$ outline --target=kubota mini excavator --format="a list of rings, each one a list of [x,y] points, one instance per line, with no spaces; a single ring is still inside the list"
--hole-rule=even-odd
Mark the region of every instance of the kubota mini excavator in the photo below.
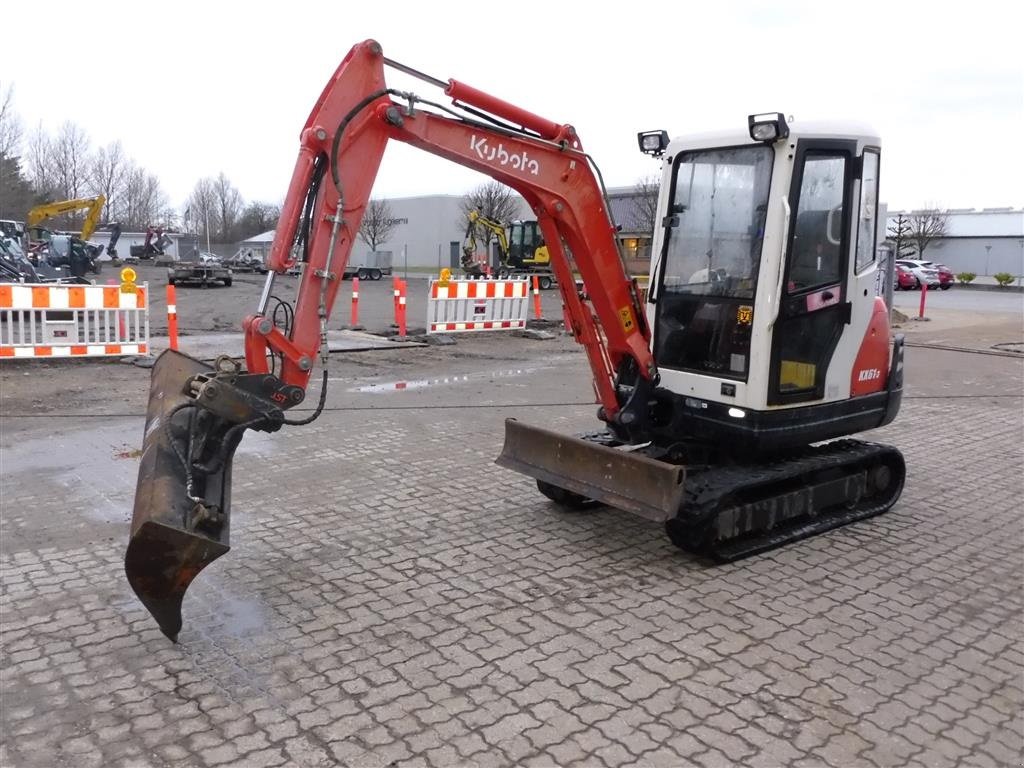
[[[299,154],[271,251],[267,281],[254,314],[244,320],[245,370],[225,356],[212,367],[178,352],[164,351],[154,366],[126,568],[129,582],[170,639],[180,631],[182,597],[199,570],[229,550],[231,459],[246,429],[269,431],[314,420],[326,399],[327,323],[387,141],[402,141],[489,175],[519,192],[536,213],[575,335],[591,364],[603,429],[579,438],[507,420],[505,446],[497,462],[536,478],[540,491],[562,505],[602,502],[664,523],[672,540],[683,548],[726,561],[883,512],[897,500],[906,475],[902,455],[889,446],[837,438],[886,424],[897,415],[902,393],[902,338],[891,342],[886,306],[874,294],[879,139],[869,130],[843,125],[788,126],[781,114],[750,116],[745,131],[672,140],[661,130],[639,135],[640,149],[660,159],[662,184],[647,301],[624,270],[599,175],[571,125],[554,123],[455,80],[441,81],[385,58],[378,43],[369,40],[351,49],[319,98],[300,135]],[[267,311],[276,277],[298,261],[305,262],[291,323],[278,325]],[[386,65],[442,88],[454,107],[389,88],[383,76]],[[316,410],[304,419],[289,419],[288,409],[302,402],[319,353],[324,383]],[[570,269],[569,251],[584,282],[580,291]]]

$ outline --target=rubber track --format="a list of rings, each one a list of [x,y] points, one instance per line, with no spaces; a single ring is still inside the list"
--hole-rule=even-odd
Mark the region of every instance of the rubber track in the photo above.
[[[905,477],[902,455],[892,446],[847,439],[811,447],[769,462],[694,469],[688,473],[684,504],[677,518],[665,524],[670,536],[679,547],[708,555],[721,562],[728,562],[772,549],[781,545],[879,514],[891,508],[901,493]],[[869,498],[853,507],[824,511],[812,518],[800,518],[757,536],[745,536],[741,539],[704,543],[698,541],[708,542],[708,529],[712,528],[716,516],[727,510],[721,508],[722,501],[730,496],[739,496],[745,504],[759,495],[755,492],[762,487],[771,488],[783,484],[788,492],[793,486],[786,486],[791,480],[846,466],[853,472],[867,464],[872,465],[885,455],[898,471],[898,476],[891,482],[889,494]]]

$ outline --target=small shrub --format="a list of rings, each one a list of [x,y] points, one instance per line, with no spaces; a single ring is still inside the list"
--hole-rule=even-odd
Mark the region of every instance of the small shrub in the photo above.
[[[993,275],[993,277],[1001,287],[1005,287],[1014,281],[1015,277],[1011,274],[1006,272],[1001,272]]]
[[[976,273],[970,272],[962,272],[957,274],[957,280],[962,284],[966,285],[973,281],[976,277]]]

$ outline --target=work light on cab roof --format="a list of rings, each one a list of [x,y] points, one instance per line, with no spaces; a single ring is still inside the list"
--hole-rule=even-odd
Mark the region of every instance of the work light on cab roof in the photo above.
[[[763,113],[748,116],[748,124],[750,136],[754,141],[771,142],[787,138],[789,134],[789,128],[783,113]]]

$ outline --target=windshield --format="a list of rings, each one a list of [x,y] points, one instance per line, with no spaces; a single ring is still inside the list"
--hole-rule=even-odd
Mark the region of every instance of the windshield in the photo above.
[[[771,175],[772,149],[766,146],[743,147],[682,153],[675,167],[675,189],[667,232],[663,284],[665,292],[753,299],[763,238]]]

